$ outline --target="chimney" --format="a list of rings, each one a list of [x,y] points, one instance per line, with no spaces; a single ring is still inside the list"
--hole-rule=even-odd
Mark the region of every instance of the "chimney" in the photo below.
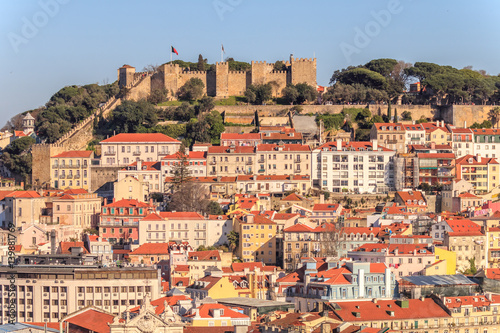
[[[184,154],[187,156],[189,156],[189,148],[187,148],[189,147],[185,148]]]
[[[341,139],[337,139],[336,141],[336,145],[337,151],[342,151],[342,141]]]
[[[253,214],[249,214],[245,216],[245,219],[247,223],[253,223],[254,221],[254,216]]]
[[[372,149],[373,151],[377,151],[378,149],[378,140],[374,139],[373,141],[372,139]]]
[[[481,155],[479,154],[477,154],[477,162],[480,163],[481,163]]]
[[[467,128],[467,123],[468,122],[464,121],[464,128]]]
[[[54,229],[50,232],[51,254],[54,255],[56,254],[56,233]]]
[[[431,142],[430,147],[431,149],[435,149],[436,147],[436,146],[435,142]]]
[[[137,170],[142,170],[142,160],[138,160],[137,163]]]
[[[324,204],[325,200],[324,198],[324,194],[322,194],[324,193],[320,194],[320,204]]]

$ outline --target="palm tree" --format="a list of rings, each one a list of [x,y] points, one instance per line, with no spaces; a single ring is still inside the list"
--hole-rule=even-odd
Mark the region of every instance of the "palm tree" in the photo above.
[[[233,251],[238,247],[239,243],[239,233],[235,231],[231,231],[227,236],[228,244],[229,244],[229,248]]]
[[[491,121],[493,125],[496,124],[498,129],[498,123],[500,119],[500,107],[498,106],[489,111],[488,116],[488,117]]]

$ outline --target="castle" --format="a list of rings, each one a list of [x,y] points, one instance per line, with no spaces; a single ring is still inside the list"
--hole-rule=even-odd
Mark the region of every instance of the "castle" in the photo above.
[[[204,83],[206,95],[221,98],[226,98],[229,96],[242,96],[248,87],[253,84],[265,84],[270,83],[272,87],[272,93],[274,97],[280,96],[283,89],[288,84],[306,83],[316,88],[316,59],[309,59],[295,58],[291,55],[290,60],[285,62],[286,71],[274,71],[274,64],[263,61],[252,61],[250,71],[230,71],[228,62],[217,62],[215,65],[215,71],[192,71],[182,68],[177,64],[165,64],[159,67],[157,72],[144,80],[142,92],[145,96],[134,96],[135,98],[140,97],[145,97],[150,93],[153,86],[151,83],[155,81],[175,95],[180,87],[192,78],[199,78]],[[118,81],[120,87],[129,87],[140,77],[146,75],[143,73],[136,73],[134,67],[125,65],[118,69]]]

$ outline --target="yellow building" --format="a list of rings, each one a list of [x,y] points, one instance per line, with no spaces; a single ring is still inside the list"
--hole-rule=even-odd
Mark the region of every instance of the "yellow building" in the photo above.
[[[114,198],[134,199],[140,201],[147,202],[149,195],[149,189],[148,182],[141,179],[138,179],[132,176],[127,176],[119,180],[114,183]]]
[[[477,192],[489,192],[498,186],[500,182],[499,180],[500,176],[500,166],[495,158],[487,158],[479,156],[466,155],[456,160],[456,179],[464,179],[472,184]]]
[[[456,263],[457,257],[455,252],[444,249],[443,248],[435,247],[434,251],[435,257],[435,261],[437,262],[443,260],[446,262],[446,272],[442,274],[448,275],[452,275],[456,274]],[[436,275],[434,274],[425,274],[428,275]]]
[[[215,303],[205,303],[196,308],[191,309],[189,313],[183,316],[183,321],[188,322],[190,326],[197,327],[228,327],[228,329],[232,329],[235,325],[242,326],[250,326],[250,317],[224,305]]]
[[[487,264],[487,268],[500,268],[500,227],[490,227],[487,229],[486,236],[487,258],[488,262]]]
[[[427,276],[434,275],[447,275],[447,264],[446,260],[439,260],[430,265],[426,266],[423,270],[423,275]]]
[[[82,188],[88,191],[90,184],[90,169],[91,161],[94,156],[94,151],[67,151],[51,157],[50,165],[51,187],[59,189],[73,189]]]
[[[233,284],[228,277],[222,277],[222,270],[215,267],[211,267],[213,268],[208,269],[208,275],[196,281],[192,284],[186,288],[186,293],[188,293],[192,299],[197,300],[201,300],[207,297],[214,299],[226,298],[239,296]]]
[[[452,317],[445,322],[450,328],[454,329],[449,332],[482,332],[497,332],[500,326],[497,315],[500,304],[500,297],[497,295],[490,295],[461,296],[457,297],[441,297],[442,306],[448,309]]]
[[[242,217],[242,219],[236,219],[235,224],[236,229],[239,233],[239,251],[238,255],[243,262],[249,262],[260,261],[267,265],[276,263],[276,251],[277,253],[276,240],[277,224],[269,219],[259,215],[248,214]]]

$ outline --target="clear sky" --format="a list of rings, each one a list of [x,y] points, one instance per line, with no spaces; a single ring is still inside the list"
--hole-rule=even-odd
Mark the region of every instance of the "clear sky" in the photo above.
[[[232,57],[239,61],[264,60],[271,62],[288,59],[291,53],[296,57],[317,58],[317,80],[319,85],[327,85],[334,70],[348,66],[362,64],[376,58],[392,58],[409,62],[425,61],[462,68],[469,65],[496,75],[500,72],[500,30],[498,26],[500,2],[489,0],[333,0],[327,1],[265,0],[131,1],[60,0],[18,1],[1,0],[0,5],[0,115],[0,126],[13,115],[45,104],[53,93],[68,84],[111,83],[117,79],[117,69],[125,63],[140,69],[149,64],[161,64],[170,60],[170,45],[174,46],[180,54],[173,58],[196,62],[200,53],[212,63],[220,60],[221,42],[226,50],[224,57]]]

